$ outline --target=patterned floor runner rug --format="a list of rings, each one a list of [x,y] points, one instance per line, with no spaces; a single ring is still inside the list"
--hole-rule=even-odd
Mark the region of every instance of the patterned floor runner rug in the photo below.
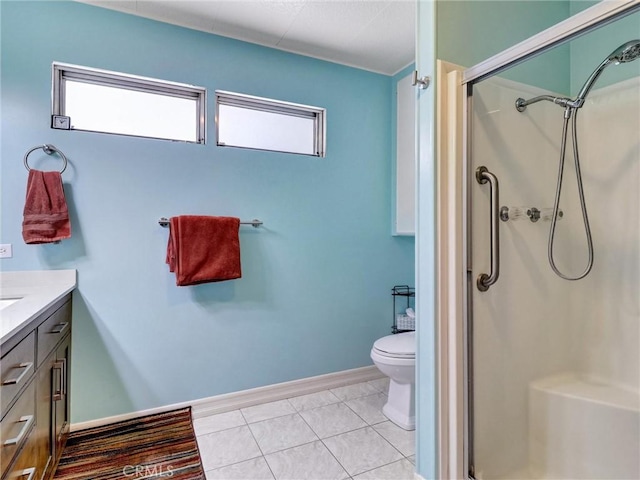
[[[56,471],[54,480],[102,480],[123,479],[140,480],[144,479],[201,480],[205,479],[192,423],[190,407],[169,412],[137,418],[94,428],[74,432],[70,435]]]

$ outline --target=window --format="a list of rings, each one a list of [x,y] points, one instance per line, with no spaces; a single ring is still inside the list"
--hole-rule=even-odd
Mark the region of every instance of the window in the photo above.
[[[57,128],[136,136],[199,143],[205,143],[206,122],[206,90],[200,87],[114,72],[58,63],[53,63],[53,84],[52,127]]]
[[[325,153],[325,109],[223,91],[216,91],[216,109],[217,145],[274,151],[324,157]]]

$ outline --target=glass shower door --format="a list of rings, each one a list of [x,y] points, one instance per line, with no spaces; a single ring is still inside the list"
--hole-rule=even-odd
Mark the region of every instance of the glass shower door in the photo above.
[[[640,448],[640,348],[640,193],[640,61],[618,66],[603,73],[578,114],[578,141],[583,181],[595,251],[595,264],[590,274],[580,281],[567,281],[556,275],[548,264],[548,241],[558,174],[564,108],[551,102],[541,101],[521,112],[515,108],[516,99],[547,95],[567,97],[577,92],[588,72],[636,30],[640,14],[636,13],[500,74],[472,85],[468,177],[471,274],[469,282],[470,312],[468,318],[470,473],[475,479],[607,479],[640,478],[638,455]],[[588,256],[572,150],[569,142],[553,255],[560,271],[580,274]],[[559,78],[540,75],[553,65]],[[486,280],[498,273],[496,282],[485,289]],[[566,57],[566,64],[558,65],[557,58]],[[499,242],[499,271],[495,261]]]

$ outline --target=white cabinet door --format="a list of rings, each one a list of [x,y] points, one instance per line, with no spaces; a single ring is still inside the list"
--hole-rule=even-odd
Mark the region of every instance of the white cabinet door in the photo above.
[[[398,81],[396,90],[397,100],[397,128],[395,204],[395,219],[393,231],[394,235],[415,235],[415,198],[416,142],[415,128],[416,114],[416,97],[415,89],[412,85],[412,76],[411,74]]]

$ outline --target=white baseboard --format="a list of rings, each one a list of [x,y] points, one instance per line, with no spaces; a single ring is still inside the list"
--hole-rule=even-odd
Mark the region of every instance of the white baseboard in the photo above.
[[[194,419],[256,405],[312,393],[327,389],[383,378],[385,376],[373,365],[364,367],[327,374],[276,384],[185,402],[94,420],[71,424],[71,432],[101,426],[142,416],[156,414],[181,408],[192,407],[192,415]]]

